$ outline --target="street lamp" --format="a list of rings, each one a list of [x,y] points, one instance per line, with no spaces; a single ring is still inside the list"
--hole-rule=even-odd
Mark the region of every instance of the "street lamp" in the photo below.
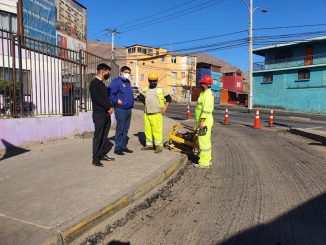
[[[246,6],[249,12],[249,90],[248,111],[250,112],[252,111],[253,103],[253,61],[252,57],[253,41],[253,14],[255,10],[259,9],[262,13],[266,13],[268,11],[265,9],[261,9],[263,8],[257,7],[253,8],[253,0],[250,0],[250,4],[248,6],[248,4],[245,0],[241,0]]]

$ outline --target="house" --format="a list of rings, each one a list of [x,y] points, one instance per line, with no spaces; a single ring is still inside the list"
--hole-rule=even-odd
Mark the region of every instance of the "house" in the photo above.
[[[192,100],[195,101],[198,99],[200,91],[200,82],[201,78],[205,75],[211,75],[213,79],[212,91],[213,91],[215,99],[215,103],[219,104],[220,102],[220,95],[222,70],[222,66],[220,65],[224,62],[217,58],[208,54],[194,54],[197,58],[196,73],[196,86],[197,88],[193,90],[192,96]]]
[[[213,79],[212,90],[214,94],[215,99],[215,103],[219,103],[220,99],[220,92],[221,86],[220,79],[222,74],[221,73],[221,67],[210,64],[209,63],[199,62],[196,66],[196,84],[197,90],[194,90],[192,100],[196,101],[198,98],[200,90],[199,88],[200,86],[200,82],[201,78],[205,75],[211,75]]]
[[[221,94],[221,104],[229,103],[230,104],[244,104],[247,98],[247,94],[244,90],[244,74],[240,69],[236,68],[230,68],[226,70],[224,70],[221,80],[222,85]]]
[[[134,86],[138,86],[140,90],[149,85],[147,78],[150,72],[157,72],[159,79],[159,85],[164,88],[165,91],[171,95],[174,100],[179,101],[189,101],[190,93],[191,88],[195,86],[196,73],[196,57],[175,53],[167,52],[167,49],[158,47],[153,47],[136,44],[131,46],[126,47],[126,65],[130,67],[132,76],[129,78]]]
[[[309,113],[326,113],[326,36],[322,37],[314,38],[305,40],[274,45],[255,49],[253,53],[265,58],[264,63],[254,63],[253,84],[253,106],[280,108],[293,111]]]

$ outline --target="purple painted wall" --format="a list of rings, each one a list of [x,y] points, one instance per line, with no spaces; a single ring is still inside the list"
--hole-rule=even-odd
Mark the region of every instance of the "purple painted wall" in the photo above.
[[[70,116],[68,117],[56,116],[40,118],[28,118],[6,119],[0,119],[0,149],[6,148],[4,144],[3,145],[3,140],[15,146],[22,146],[20,145],[52,139],[72,136],[78,134],[86,132],[94,131],[94,128],[92,118],[92,112],[85,112],[80,114],[77,116]]]

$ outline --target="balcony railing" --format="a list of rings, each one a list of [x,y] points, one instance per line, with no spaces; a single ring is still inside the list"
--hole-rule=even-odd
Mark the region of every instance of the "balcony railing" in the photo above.
[[[326,66],[326,54],[317,54],[319,55],[297,57],[285,59],[271,60],[266,60],[265,62],[255,63],[254,64],[254,71],[259,71],[277,69],[285,68],[298,67],[304,66],[319,65],[325,64]]]

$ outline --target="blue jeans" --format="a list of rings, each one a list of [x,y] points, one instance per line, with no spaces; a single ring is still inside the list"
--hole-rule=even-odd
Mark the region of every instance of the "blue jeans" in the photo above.
[[[115,140],[115,150],[119,150],[119,151],[123,150],[127,148],[127,136],[130,126],[132,110],[131,108],[129,109],[115,108],[115,115],[117,123],[116,127]]]

